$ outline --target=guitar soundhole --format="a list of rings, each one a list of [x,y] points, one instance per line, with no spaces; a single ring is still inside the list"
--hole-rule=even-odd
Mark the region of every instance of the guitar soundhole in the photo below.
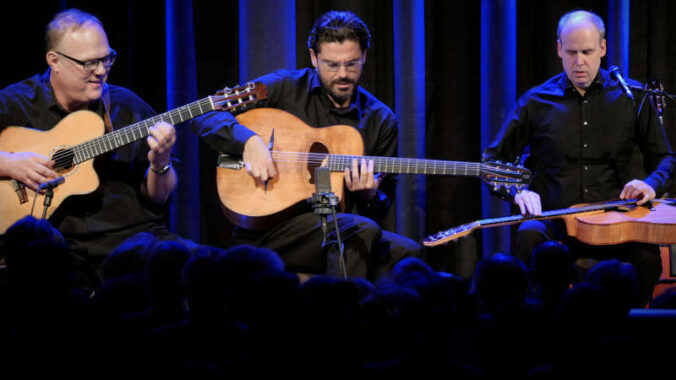
[[[315,184],[315,168],[325,166],[328,164],[328,156],[329,152],[326,146],[318,142],[316,142],[311,145],[310,149],[310,153],[308,161],[308,165],[309,181],[311,184]]]
[[[72,149],[59,149],[52,155],[51,159],[55,161],[53,169],[57,172],[61,174],[67,173],[72,170],[73,166],[74,153]]]

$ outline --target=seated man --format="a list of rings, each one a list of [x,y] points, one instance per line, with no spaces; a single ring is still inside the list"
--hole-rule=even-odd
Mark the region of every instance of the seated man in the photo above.
[[[320,17],[315,23],[308,41],[309,53],[314,67],[292,71],[281,70],[254,80],[266,84],[268,97],[256,106],[277,108],[291,113],[309,126],[320,128],[336,125],[349,125],[358,130],[364,142],[364,154],[374,156],[393,156],[397,154],[397,120],[390,109],[358,85],[370,40],[370,34],[365,24],[352,13],[331,11]],[[386,273],[402,257],[420,255],[420,246],[410,239],[382,230],[376,222],[384,217],[389,207],[395,188],[395,178],[374,173],[372,161],[354,160],[351,170],[345,171],[346,210],[360,214],[339,214],[338,219],[340,234],[345,246],[346,271],[341,270],[337,246],[332,244],[322,253],[322,235],[318,216],[312,213],[301,214],[264,231],[236,227],[233,233],[233,244],[247,244],[269,248],[279,253],[289,271],[319,274],[326,273],[342,276],[376,278]],[[264,187],[265,182],[279,174],[264,140],[226,113],[211,113],[195,121],[192,126],[213,149],[235,155],[241,155],[250,175]],[[329,227],[334,223],[329,219]]]
[[[59,206],[49,220],[63,234],[78,262],[76,286],[96,287],[100,282],[97,272],[104,257],[123,240],[141,231],[147,231],[159,236],[170,235],[163,224],[164,205],[176,184],[176,175],[171,165],[171,152],[176,138],[173,125],[161,122],[149,127],[149,136],[96,158],[94,166],[100,182],[99,189],[87,195],[71,195]],[[93,15],[74,9],[58,13],[46,28],[46,60],[49,67],[46,72],[0,90],[0,132],[9,126],[28,127],[45,131],[59,128],[58,123],[74,111],[87,110],[95,112],[104,120],[108,131],[152,117],[155,113],[150,106],[129,90],[105,83],[117,54],[110,46],[101,22]],[[55,161],[35,152],[20,152],[0,151],[0,179],[13,179],[34,190],[41,184],[60,176],[54,169]],[[64,181],[73,181],[85,168],[78,167]],[[42,211],[42,205],[37,205],[36,210]]]

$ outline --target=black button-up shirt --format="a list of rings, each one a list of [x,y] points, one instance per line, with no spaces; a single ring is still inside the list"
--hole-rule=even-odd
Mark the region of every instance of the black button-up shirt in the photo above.
[[[267,99],[257,103],[255,107],[269,107],[284,110],[294,115],[310,126],[319,128],[335,125],[349,125],[360,131],[364,144],[364,154],[370,156],[397,156],[398,133],[396,117],[390,109],[362,87],[358,87],[348,107],[344,108],[335,108],[324,92],[317,74],[315,70],[307,68],[298,70],[280,70],[253,80],[265,84],[267,89]],[[245,142],[255,133],[240,124],[228,112],[213,112],[197,118],[191,124],[194,132],[201,136],[213,149],[235,155],[241,155]],[[394,194],[396,177],[390,174],[381,185],[378,201],[370,203],[368,208],[363,204],[356,204],[361,214],[377,220],[382,217]],[[347,209],[353,211],[351,203],[348,192],[346,193]]]
[[[140,187],[148,167],[147,155],[149,148],[144,138],[96,158],[94,165],[101,184],[98,190],[86,195],[73,195],[67,198],[50,218],[50,222],[68,238],[90,238],[109,231],[118,231],[141,224],[161,222],[165,211],[163,207],[154,205],[141,194]],[[10,126],[23,126],[45,131],[54,128],[68,113],[56,101],[50,82],[50,70],[42,75],[38,75],[0,90],[0,130]],[[110,115],[114,130],[151,117],[155,114],[154,110],[134,93],[121,87],[108,84],[111,106]],[[103,117],[105,111],[101,100],[91,104],[90,110]],[[41,205],[36,205],[36,215],[41,215]]]
[[[635,174],[629,171],[633,147],[638,146],[643,156],[644,168],[649,175],[643,180],[655,189],[658,196],[669,186],[676,167],[676,160],[653,105],[647,97],[637,97],[635,105],[610,77],[608,72],[601,69],[593,82],[582,97],[568,79],[565,72],[530,90],[520,98],[513,112],[509,115],[496,139],[484,152],[483,161],[499,160],[513,162],[526,152],[525,165],[534,171],[534,178],[529,190],[540,193],[543,209],[554,209],[567,207],[579,203],[602,201],[618,198],[624,184],[634,178]]]

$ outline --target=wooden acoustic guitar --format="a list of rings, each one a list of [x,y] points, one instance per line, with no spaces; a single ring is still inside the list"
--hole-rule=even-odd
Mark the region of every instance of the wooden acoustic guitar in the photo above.
[[[315,191],[314,168],[321,166],[330,169],[332,191],[339,199],[343,200],[343,183],[344,169],[352,167],[353,159],[374,160],[374,172],[437,175],[477,176],[493,187],[521,187],[531,182],[531,172],[525,168],[497,163],[478,163],[390,157],[365,157],[362,138],[359,131],[351,126],[343,125],[315,128],[309,126],[293,115],[284,111],[268,108],[257,108],[243,113],[237,116],[238,121],[271,143],[271,153],[277,169],[278,175],[266,184],[257,182],[242,168],[244,163],[225,154],[220,154],[217,171],[217,187],[223,210],[227,218],[236,225],[248,229],[266,229],[308,207],[306,201]]]
[[[567,234],[586,244],[595,245],[611,245],[629,242],[638,242],[656,244],[676,244],[676,202],[672,199],[656,199],[642,206],[636,206],[637,199],[631,200],[617,200],[606,202],[579,205],[568,208],[543,212],[541,216],[533,217],[518,215],[480,220],[466,224],[430,235],[423,240],[424,246],[436,246],[465,236],[477,229],[495,227],[520,223],[527,220],[543,220],[557,218],[563,219]]]
[[[49,157],[55,162],[54,170],[65,178],[64,183],[54,189],[52,202],[46,216],[51,216],[65,198],[71,195],[86,194],[96,190],[100,184],[93,165],[93,158],[143,138],[149,135],[149,128],[159,121],[177,124],[214,110],[225,111],[240,110],[257,101],[267,97],[265,86],[260,83],[250,83],[236,88],[226,88],[213,95],[151,118],[105,134],[104,122],[96,113],[89,111],[79,111],[71,113],[50,130],[43,131],[22,127],[7,127],[0,134],[0,151],[9,152],[33,152]],[[6,177],[0,179],[0,234],[5,232],[9,226],[23,217],[32,213],[35,203],[40,210],[45,196],[44,192],[37,193],[18,181]]]

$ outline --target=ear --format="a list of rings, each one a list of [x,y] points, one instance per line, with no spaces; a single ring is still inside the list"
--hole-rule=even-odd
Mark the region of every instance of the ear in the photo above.
[[[58,71],[58,65],[59,59],[60,57],[53,51],[48,51],[46,54],[46,61],[49,67],[54,71]]]
[[[600,47],[601,53],[601,57],[604,57],[606,54],[606,47],[607,49],[606,41],[604,38],[601,42]]]
[[[317,57],[315,51],[311,48],[309,49],[310,55],[310,56],[313,67],[317,68],[318,64]]]
[[[557,39],[557,52],[559,57],[562,58],[563,58],[562,45],[560,39]]]

